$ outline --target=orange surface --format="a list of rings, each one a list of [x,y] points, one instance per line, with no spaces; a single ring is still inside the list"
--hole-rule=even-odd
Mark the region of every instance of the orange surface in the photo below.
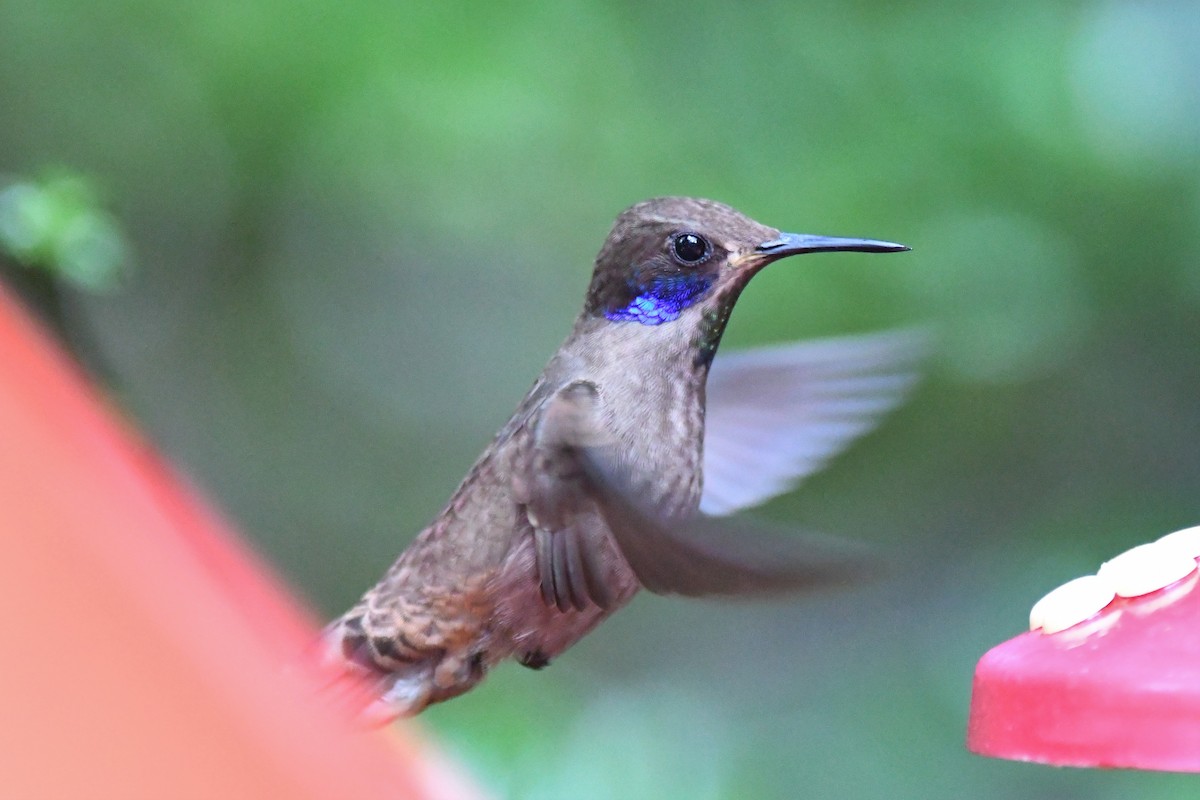
[[[121,424],[71,364],[0,286],[0,637],[0,798],[29,798],[445,798],[475,796],[436,757],[405,734],[356,730],[324,694],[302,655],[317,634],[313,623],[256,557]]]

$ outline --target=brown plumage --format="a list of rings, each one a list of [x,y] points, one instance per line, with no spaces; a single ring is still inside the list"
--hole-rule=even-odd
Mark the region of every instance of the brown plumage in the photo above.
[[[542,667],[645,587],[660,593],[695,595],[778,591],[840,578],[846,570],[845,552],[821,539],[770,537],[760,530],[700,513],[705,462],[727,450],[740,466],[712,489],[721,514],[752,504],[785,489],[862,431],[903,393],[917,347],[912,337],[900,334],[800,345],[730,361],[730,408],[738,403],[738,384],[760,386],[774,407],[737,415],[733,437],[711,430],[705,455],[706,380],[730,311],[746,284],[764,265],[788,255],[828,250],[895,251],[908,248],[884,242],[782,234],[714,201],[661,197],[635,205],[620,215],[598,257],[582,314],[512,417],[476,462],[442,511],[363,598],[327,630],[328,651],[351,669],[378,678],[382,705],[392,714],[409,714],[474,687],[494,664],[513,656],[532,668]],[[783,445],[762,442],[774,426]]]

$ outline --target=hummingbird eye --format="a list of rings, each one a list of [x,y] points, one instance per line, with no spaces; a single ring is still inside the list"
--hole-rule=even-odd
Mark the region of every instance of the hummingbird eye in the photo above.
[[[689,266],[699,264],[707,258],[711,252],[711,247],[706,239],[695,233],[688,232],[675,235],[673,239],[671,249],[675,258],[681,263]]]

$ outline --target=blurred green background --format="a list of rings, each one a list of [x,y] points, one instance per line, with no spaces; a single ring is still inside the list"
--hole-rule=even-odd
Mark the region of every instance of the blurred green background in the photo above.
[[[570,327],[610,220],[629,203],[662,193],[715,197],[785,230],[894,239],[914,246],[905,257],[819,256],[786,262],[757,278],[735,312],[725,347],[923,322],[937,330],[941,347],[912,402],[800,491],[758,513],[874,542],[894,566],[890,579],[853,591],[770,604],[722,604],[643,597],[542,673],[502,667],[479,689],[420,718],[497,796],[531,798],[1192,798],[1198,783],[1187,776],[1064,770],[976,758],[963,749],[972,668],[984,650],[1020,631],[1038,596],[1126,547],[1200,521],[1200,357],[1200,6],[1187,2],[878,2],[417,4],[374,2],[2,0],[0,18],[0,256],[7,279],[29,286],[147,432],[210,493],[325,615],[337,614],[366,588],[441,504]],[[24,264],[59,270],[50,291]],[[26,218],[31,191],[54,207]]]

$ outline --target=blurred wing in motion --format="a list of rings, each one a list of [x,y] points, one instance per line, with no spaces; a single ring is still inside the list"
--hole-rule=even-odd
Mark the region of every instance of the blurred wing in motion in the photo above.
[[[845,582],[862,574],[867,564],[864,548],[833,538],[773,530],[744,519],[720,520],[698,515],[684,520],[667,520],[641,504],[613,444],[596,428],[595,393],[588,384],[580,383],[565,388],[548,401],[539,432],[539,443],[557,463],[549,483],[530,492],[531,506],[550,513],[537,512],[538,563],[544,601],[561,609],[582,608],[589,602],[605,608],[598,537],[610,535],[641,584],[651,592],[689,596],[769,594]],[[577,508],[584,495],[599,512],[603,525],[587,525],[593,515],[569,513],[562,503]],[[556,504],[564,513],[551,512]]]
[[[754,506],[795,487],[804,478],[822,468],[829,459],[876,425],[881,416],[900,402],[916,381],[916,366],[928,349],[928,337],[917,330],[900,330],[868,335],[808,341],[717,356],[707,382],[707,406],[703,461],[704,488],[700,508],[706,515],[721,516]]]
[[[745,518],[723,519],[700,515],[677,524],[662,521],[638,506],[617,482],[609,482],[594,453],[586,453],[584,458],[604,515],[621,552],[644,588],[658,594],[675,594],[692,597],[722,595],[755,596],[841,585],[865,578],[875,570],[867,548],[847,540],[793,530],[771,528]]]

